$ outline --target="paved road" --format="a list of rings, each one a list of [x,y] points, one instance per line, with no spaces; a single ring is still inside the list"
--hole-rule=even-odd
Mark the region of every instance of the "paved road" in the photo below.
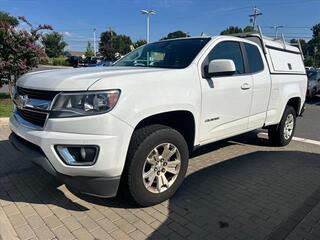
[[[307,138],[315,140],[320,141],[320,94],[313,99],[311,100],[307,100],[305,113],[303,114],[303,118],[298,118],[297,127],[295,135],[296,136],[304,138]]]
[[[20,239],[172,239],[285,239],[289,240],[308,239],[320,239],[320,161],[320,146],[293,141],[288,147],[280,148],[271,147],[263,135],[258,135],[254,132],[206,146],[196,151],[191,157],[188,175],[182,187],[173,198],[161,204],[147,208],[139,208],[128,203],[126,199],[100,199],[83,195],[69,190],[42,170],[30,163],[28,157],[21,154],[8,142],[9,129],[5,122],[1,122],[0,127],[0,210],[3,214],[0,226],[0,235],[15,236]]]

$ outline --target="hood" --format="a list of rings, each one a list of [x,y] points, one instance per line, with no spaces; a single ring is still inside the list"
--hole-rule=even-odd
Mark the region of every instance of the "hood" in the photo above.
[[[58,91],[81,91],[86,90],[92,85],[96,82],[102,79],[120,77],[124,75],[158,72],[164,71],[169,69],[154,68],[134,67],[102,67],[100,68],[73,68],[67,69],[49,70],[36,72],[32,72],[24,75],[18,80],[17,85],[21,87],[33,89],[43,90]]]

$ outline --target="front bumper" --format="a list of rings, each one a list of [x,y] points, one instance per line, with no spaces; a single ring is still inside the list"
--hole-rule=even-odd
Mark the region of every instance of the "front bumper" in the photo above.
[[[116,193],[125,162],[128,147],[133,128],[126,123],[110,114],[106,114],[95,116],[59,119],[49,119],[42,130],[33,129],[25,125],[13,114],[10,119],[9,125],[13,133],[11,138],[14,145],[34,162],[41,166],[51,174],[55,176],[70,186],[77,189],[82,192],[94,195],[108,197],[112,196]],[[94,165],[88,166],[78,166],[66,165],[64,161],[60,158],[55,149],[56,145],[94,145],[99,147],[99,154]]]
[[[11,129],[16,135],[41,148],[47,158],[56,171],[62,174],[70,176],[105,177],[116,177],[121,175],[124,165],[128,147],[133,128],[127,124],[109,114],[93,117],[89,117],[58,119],[48,119],[46,126],[43,130],[37,130],[29,128],[21,123],[14,113],[10,119],[9,125]],[[95,145],[99,147],[99,155],[94,165],[88,166],[72,166],[64,163],[55,150],[55,145]]]
[[[25,155],[29,157],[36,164],[40,166],[44,169],[49,173],[70,187],[84,193],[96,196],[107,197],[112,197],[117,195],[118,188],[120,181],[120,177],[89,177],[77,176],[73,177],[62,174],[56,171],[44,153],[41,148],[19,137],[14,133],[9,136],[9,140],[14,147]]]

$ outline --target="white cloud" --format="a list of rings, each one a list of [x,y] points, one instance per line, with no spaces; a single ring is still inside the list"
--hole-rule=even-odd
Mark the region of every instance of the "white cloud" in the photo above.
[[[70,32],[66,31],[61,33],[63,34],[63,35],[68,37],[72,35]]]

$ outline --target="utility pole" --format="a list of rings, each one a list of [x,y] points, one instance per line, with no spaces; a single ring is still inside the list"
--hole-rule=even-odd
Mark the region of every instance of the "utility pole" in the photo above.
[[[150,41],[150,17],[151,15],[155,15],[157,13],[153,10],[141,10],[141,12],[144,16],[145,14],[147,18],[146,19],[147,23],[146,21],[146,38],[148,44]]]
[[[280,28],[284,28],[284,26],[280,25],[276,25],[270,28],[273,28],[275,31],[275,39],[279,38],[278,37],[278,31]]]
[[[254,13],[250,15],[249,14],[250,19],[250,23],[251,21],[253,25],[253,30],[255,29],[256,23],[256,19],[257,17],[262,15],[262,13],[255,5],[254,9]]]
[[[93,31],[93,40],[94,54],[95,58],[96,56],[96,51],[97,53],[96,48],[96,28],[94,28]]]

